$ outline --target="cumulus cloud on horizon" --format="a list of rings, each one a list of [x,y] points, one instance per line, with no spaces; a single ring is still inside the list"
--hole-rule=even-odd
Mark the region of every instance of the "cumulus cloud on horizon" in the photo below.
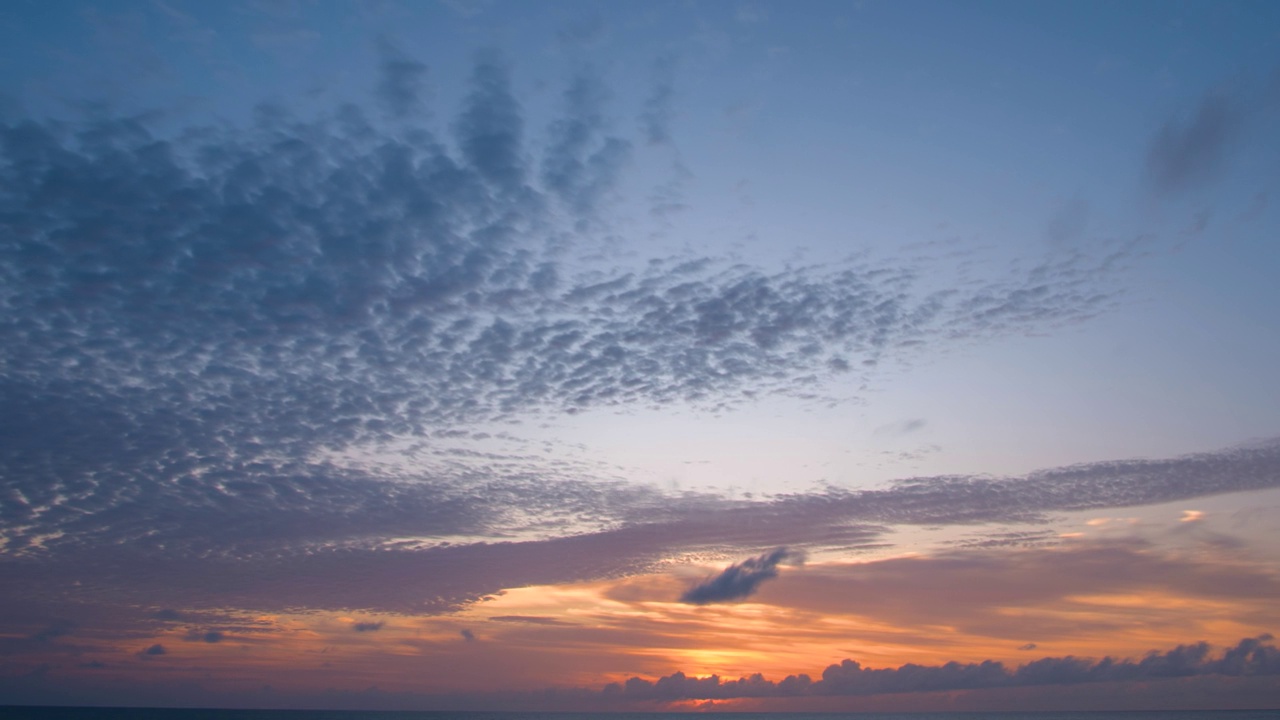
[[[759,697],[789,697],[811,695],[867,695],[947,691],[1146,680],[1217,675],[1233,677],[1280,675],[1280,649],[1275,648],[1270,634],[1244,639],[1217,655],[1206,642],[1178,646],[1165,652],[1152,651],[1139,660],[1107,657],[1097,660],[1074,657],[1047,657],[1012,668],[992,659],[974,663],[951,662],[933,666],[908,664],[895,668],[866,668],[850,659],[828,666],[817,681],[804,674],[789,676],[780,681],[771,681],[758,674],[733,680],[714,675],[703,678],[687,676],[681,671],[652,681],[635,676],[622,683],[610,683],[600,693],[606,697],[633,700],[721,699]]]
[[[1187,17],[1238,26],[1229,47],[1200,44],[1166,64],[1170,32],[1071,9],[1078,38],[993,79],[990,68],[1066,17],[1058,10],[1024,14],[1016,30],[986,11],[924,33],[913,13],[882,8],[871,23],[838,23],[842,10],[781,15],[750,6],[534,6],[500,0],[342,4],[128,0],[118,6],[2,10],[15,62],[0,86],[0,579],[0,701],[18,705],[325,707],[335,710],[668,710],[715,706],[789,711],[936,705],[1022,696],[1048,706],[1092,682],[1079,703],[1161,688],[1280,687],[1280,649],[1266,632],[1279,622],[1275,506],[1280,493],[1280,442],[1268,396],[1267,265],[1277,220],[1267,167],[1277,154],[1270,130],[1280,99],[1262,26],[1201,7]],[[1106,46],[1129,36],[1144,41],[1135,55]],[[1167,84],[1132,71],[1160,65]]]

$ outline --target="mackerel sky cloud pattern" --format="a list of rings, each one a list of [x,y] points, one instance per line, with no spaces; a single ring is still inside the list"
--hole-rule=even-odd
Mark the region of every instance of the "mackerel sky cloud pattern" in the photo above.
[[[1280,461],[1280,339],[1275,330],[1277,101],[1274,7],[1242,0],[1219,8],[959,7],[927,2],[789,11],[769,3],[652,6],[388,3],[356,6],[62,2],[42,16],[19,4],[0,13],[0,124],[0,575],[0,701],[206,703],[259,669],[281,683],[275,700],[243,690],[242,706],[521,708],[538,686],[546,709],[679,709],[694,701],[732,702],[735,709],[851,709],[822,703],[893,694],[1037,692],[1043,686],[1244,678],[1244,698],[1275,696],[1277,615],[1263,601],[1276,587]],[[929,607],[943,579],[958,587],[950,610]],[[158,668],[192,683],[176,691],[157,679]],[[1132,603],[1159,610],[1132,620]]]
[[[523,123],[501,60],[483,60],[475,67],[468,102],[452,124],[456,153],[428,134],[382,135],[352,107],[313,122],[274,116],[243,132],[193,128],[172,139],[154,135],[139,118],[89,119],[71,126],[23,119],[4,128],[4,148],[5,406],[10,407],[3,475],[24,500],[13,508],[15,525],[69,511],[86,526],[101,512],[120,512],[132,494],[216,493],[237,510],[265,502],[319,511],[317,493],[375,504],[403,494],[442,509],[454,479],[364,493],[361,480],[315,462],[316,453],[411,438],[532,413],[692,402],[711,407],[733,406],[744,392],[804,393],[823,375],[853,371],[909,348],[1078,321],[1101,310],[1116,291],[1097,271],[1102,259],[1071,258],[965,291],[914,292],[910,266],[772,271],[702,259],[655,259],[641,269],[594,282],[577,282],[558,262],[549,207],[559,202],[582,221],[592,217],[628,143],[599,133],[598,85],[576,79],[566,93],[568,115],[554,124],[543,158],[540,184],[524,164]],[[474,530],[485,510],[465,503],[417,516],[426,532],[447,533]],[[411,107],[400,60],[382,68],[400,106]],[[45,512],[58,496],[72,500],[63,511]]]

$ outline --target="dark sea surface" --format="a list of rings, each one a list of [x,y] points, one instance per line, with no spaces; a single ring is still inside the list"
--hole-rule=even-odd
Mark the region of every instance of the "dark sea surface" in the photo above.
[[[0,719],[7,720],[311,720],[499,720],[675,720],[986,720],[1174,720],[1280,720],[1280,710],[1180,711],[1004,712],[876,713],[589,713],[515,712],[469,712],[270,710],[43,707],[0,706]]]

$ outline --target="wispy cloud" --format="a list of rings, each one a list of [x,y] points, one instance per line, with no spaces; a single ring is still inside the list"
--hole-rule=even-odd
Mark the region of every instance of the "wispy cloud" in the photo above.
[[[1147,180],[1152,190],[1162,194],[1173,194],[1199,189],[1222,176],[1245,148],[1253,147],[1255,138],[1263,135],[1274,124],[1280,105],[1275,87],[1276,70],[1273,66],[1264,73],[1250,72],[1205,93],[1193,109],[1189,108],[1167,119],[1152,139],[1146,157]],[[1201,213],[1194,223],[1201,231],[1208,222],[1208,211]]]
[[[219,630],[209,630],[207,631],[193,630],[187,634],[185,639],[189,641],[200,641],[211,644],[219,643],[226,638],[225,633]]]
[[[773,548],[858,550],[882,546],[890,526],[1045,522],[1053,512],[1150,505],[1222,493],[1280,487],[1280,443],[1268,443],[1173,459],[1094,463],[1006,478],[959,476],[909,479],[883,490],[806,492],[751,502],[713,496],[678,497],[572,484],[546,486],[536,483],[486,486],[502,490],[502,501],[539,513],[559,507],[616,519],[614,528],[527,541],[402,547],[347,538],[382,538],[391,533],[431,533],[447,527],[449,508],[503,515],[483,486],[463,494],[443,495],[353,478],[332,486],[345,510],[297,505],[267,493],[254,504],[224,500],[220,509],[196,512],[185,497],[158,493],[148,504],[119,503],[97,520],[78,514],[66,522],[89,537],[48,543],[5,559],[6,573],[28,595],[46,593],[52,602],[68,591],[56,578],[73,576],[93,585],[102,600],[182,607],[236,606],[263,608],[315,607],[442,613],[505,588],[649,572],[667,558],[693,552],[768,552]],[[164,527],[164,550],[141,539],[137,526]],[[257,528],[256,517],[276,518],[272,532]],[[996,546],[1010,539],[995,532]],[[362,582],[337,582],[345,577],[360,577]]]
[[[1215,93],[1206,96],[1191,117],[1180,121],[1171,120],[1163,126],[1150,148],[1147,163],[1151,181],[1158,190],[1166,192],[1181,190],[1198,184],[1212,177],[1225,163],[1232,142],[1240,131],[1243,120],[1236,99],[1223,93]]]

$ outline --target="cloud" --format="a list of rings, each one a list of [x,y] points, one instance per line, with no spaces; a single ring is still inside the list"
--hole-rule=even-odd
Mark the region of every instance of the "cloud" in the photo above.
[[[522,154],[523,121],[519,106],[511,91],[508,66],[494,53],[485,53],[479,59],[472,74],[472,89],[465,107],[456,124],[455,131],[464,156],[470,166],[486,181],[508,192],[517,192],[523,186],[526,170]]]
[[[378,49],[380,57],[379,78],[376,93],[379,100],[392,118],[404,119],[422,112],[427,69],[425,65],[406,56],[388,40],[384,39],[379,40]]]
[[[30,640],[37,643],[45,643],[68,634],[75,628],[77,624],[71,621],[65,620],[58,620],[51,623],[43,629],[30,636]]]
[[[719,574],[700,583],[687,590],[680,598],[682,602],[703,605],[745,598],[753,594],[763,581],[777,577],[777,565],[784,561],[803,562],[803,554],[791,551],[784,547],[779,547],[768,553],[731,565]]]
[[[747,501],[709,495],[672,497],[651,490],[542,481],[538,476],[449,491],[351,477],[338,483],[318,477],[276,483],[274,492],[247,495],[243,500],[210,491],[208,504],[189,508],[199,486],[186,488],[188,495],[153,494],[140,506],[110,504],[111,514],[99,520],[78,513],[72,518],[93,541],[67,542],[0,560],[11,583],[0,590],[0,599],[17,591],[57,607],[70,592],[57,578],[72,576],[93,587],[98,601],[188,608],[249,607],[266,610],[303,607],[415,613],[446,612],[504,588],[651,572],[667,559],[692,552],[767,552],[776,547],[858,550],[883,546],[887,529],[894,526],[1045,522],[1049,513],[1157,504],[1216,494],[1280,487],[1280,443],[1273,442],[1172,459],[1104,462],[1047,470],[1020,477],[951,476],[909,479],[879,490],[853,491],[834,489]],[[507,503],[544,520],[568,511],[614,519],[612,527],[516,542],[389,546],[337,539],[420,533],[460,526],[450,512],[498,527],[518,526],[502,508]],[[1043,537],[995,533],[993,546],[1034,543]],[[159,550],[133,528],[161,529],[167,546]],[[489,493],[497,493],[504,505],[495,505]]]
[[[139,653],[140,656],[145,657],[165,655],[167,651],[162,644],[157,643],[150,646]]]
[[[382,629],[384,625],[384,621],[378,621],[374,622],[357,622],[352,627],[355,632],[374,632]]]
[[[898,422],[887,424],[876,428],[874,432],[877,435],[881,435],[900,436],[912,434],[924,428],[927,424],[926,418],[912,418]]]
[[[0,656],[19,656],[31,654],[60,654],[79,655],[86,650],[84,646],[61,641],[82,625],[67,619],[44,620],[34,624],[38,628],[33,631],[31,625],[23,626],[20,619],[15,618],[8,621],[9,626],[5,635],[0,637]],[[27,614],[22,606],[7,602],[4,606],[11,613],[20,617]],[[42,610],[50,609],[46,606]]]
[[[212,630],[201,632],[197,630],[192,630],[185,638],[190,641],[201,641],[210,644],[215,644],[220,642],[226,637],[223,632],[216,630]]]
[[[645,101],[640,118],[643,137],[648,144],[653,145],[670,144],[672,139],[671,132],[671,125],[674,113],[676,59],[672,56],[666,56],[654,62],[651,72],[652,84],[649,94]]]
[[[849,659],[827,667],[816,682],[806,675],[793,675],[775,683],[758,674],[734,680],[689,677],[679,672],[652,681],[637,677],[607,686],[602,693],[607,697],[640,700],[708,699],[816,695],[867,695],[985,689],[994,688],[1150,680],[1211,675],[1233,676],[1280,676],[1280,650],[1270,643],[1270,634],[1245,639],[1215,656],[1207,643],[1178,646],[1163,653],[1154,651],[1139,660],[1106,658],[1094,661],[1075,657],[1044,658],[1012,669],[992,659],[976,663],[951,662],[936,666],[908,664],[895,668],[868,669]]]
[[[1056,543],[1060,538],[1059,534],[1052,530],[1031,530],[1027,531],[993,532],[987,531],[973,534],[977,537],[963,539],[956,542],[958,546],[968,548],[1027,547],[1033,547]],[[1087,523],[1093,525],[1094,521]]]
[[[487,619],[491,621],[540,625],[568,626],[574,624],[557,618],[542,616],[505,615],[503,616],[492,616]]]
[[[620,138],[604,135],[605,125],[602,110],[606,95],[603,83],[591,75],[583,74],[576,77],[564,94],[565,115],[550,126],[551,139],[543,159],[541,171],[542,184],[580,218],[590,219],[603,196],[615,183],[621,167],[629,157],[630,143]]]
[[[510,510],[469,489],[482,474],[530,502],[529,476],[549,474],[546,463],[486,474],[457,461],[417,483],[323,461],[332,453],[412,440],[432,453],[449,452],[440,440],[460,427],[545,412],[687,403],[726,408],[752,392],[806,394],[846,358],[902,358],[921,344],[1004,333],[1083,318],[1105,307],[1107,295],[1086,265],[1044,265],[1032,275],[974,286],[976,294],[935,293],[913,298],[911,269],[890,267],[802,268],[776,273],[704,259],[664,260],[589,282],[559,268],[553,249],[528,239],[550,222],[549,198],[560,198],[586,218],[616,171],[592,82],[576,81],[568,93],[569,112],[543,149],[546,187],[534,187],[526,171],[521,114],[502,63],[482,58],[454,130],[461,150],[455,156],[426,132],[406,138],[384,133],[351,108],[311,121],[268,114],[260,127],[227,130],[196,127],[176,138],[154,134],[140,118],[89,119],[71,127],[28,119],[0,128],[0,173],[5,181],[0,263],[9,311],[0,322],[4,416],[0,482],[20,500],[5,506],[7,553],[83,542],[107,535],[176,547],[208,534],[225,553],[268,544],[347,543],[378,526],[407,536],[482,535],[511,521]],[[558,471],[552,493],[601,494]]]
[[[10,113],[0,131],[0,316],[0,566],[3,603],[115,602],[135,610],[140,627],[212,643],[241,633],[200,614],[210,608],[389,610],[446,613],[502,587],[641,573],[690,552],[750,559],[705,584],[708,596],[751,597],[776,570],[770,547],[872,549],[897,525],[1039,521],[1064,508],[1130,504],[1275,484],[1274,460],[1265,454],[1058,469],[1054,476],[914,478],[873,492],[827,490],[744,501],[724,496],[667,493],[616,479],[623,472],[541,455],[533,441],[489,438],[495,423],[515,434],[559,413],[693,405],[702,411],[731,408],[750,393],[811,396],[835,373],[908,361],[923,352],[1082,321],[1112,306],[1120,287],[1105,258],[1075,255],[937,290],[923,267],[899,258],[777,270],[706,257],[609,257],[583,270],[633,152],[669,152],[676,121],[674,69],[657,65],[639,128],[615,129],[606,80],[586,70],[547,91],[561,114],[547,127],[532,121],[517,71],[496,56],[481,56],[464,88],[461,112],[426,124],[427,68],[389,45],[380,46],[375,113],[339,106],[302,118],[283,106],[247,126],[184,126],[188,115],[153,119],[101,113],[58,122]],[[56,643],[57,634],[34,623],[15,637]],[[531,616],[504,616],[497,621],[548,624]],[[588,45],[598,33],[588,27],[571,41]]]
[[[1031,636],[1039,646],[1071,642],[1075,647],[1108,644],[1127,634],[1146,637],[1184,633],[1216,633],[1220,623],[1242,623],[1248,627],[1268,627],[1277,621],[1270,598],[1280,591],[1280,584],[1265,563],[1243,560],[1239,548],[1221,548],[1197,542],[1194,554],[1160,551],[1154,542],[1131,540],[1071,540],[1054,546],[944,550],[925,556],[887,558],[870,562],[817,564],[788,576],[788,582],[766,587],[758,602],[798,612],[874,623],[879,641],[910,646],[933,645],[940,641],[934,633],[920,629],[943,625],[950,629],[944,642],[954,647],[990,645],[1006,647],[1024,644]],[[1128,598],[1143,598],[1150,606],[1143,613],[1134,613]],[[947,602],[939,605],[935,598],[946,596]]]
[[[1196,186],[1211,178],[1225,163],[1233,140],[1237,137],[1244,120],[1236,99],[1224,93],[1212,93],[1204,97],[1193,116],[1188,120],[1171,120],[1164,125],[1153,141],[1147,156],[1147,170],[1151,183],[1160,192],[1174,192]]]
[[[464,641],[469,643],[477,641],[477,637],[471,630],[467,629],[461,629],[460,634]]]
[[[690,548],[758,554],[780,546],[868,547],[892,524],[1028,519],[1069,506],[1104,507],[1270,485],[1269,459],[1221,458],[1235,476],[1187,459],[1165,466],[1096,466],[1045,478],[921,478],[888,490],[781,496],[754,504],[708,495],[675,496],[617,479],[615,471],[531,452],[523,439],[481,439],[480,426],[590,410],[690,405],[715,412],[768,393],[812,398],[831,375],[911,359],[924,348],[1044,329],[1089,318],[1116,302],[1115,260],[1079,253],[949,289],[927,290],[918,267],[896,260],[770,270],[703,257],[649,258],[587,272],[565,257],[564,236],[592,242],[577,221],[600,217],[632,141],[611,133],[603,82],[587,71],[567,83],[561,117],[526,144],[526,119],[505,63],[492,54],[479,57],[448,142],[427,127],[400,133],[348,106],[310,118],[264,111],[255,125],[156,130],[146,118],[98,115],[65,122],[18,116],[0,127],[0,365],[0,492],[0,563],[52,601],[67,599],[57,573],[90,579],[103,595],[150,607],[201,608],[230,599],[255,607],[306,606],[441,611],[515,582],[534,583],[636,572]],[[385,49],[381,98],[393,115],[417,102],[418,74]],[[387,580],[338,588],[331,578],[350,575]],[[576,569],[558,563],[558,553],[572,553]],[[372,456],[404,460],[388,470]],[[165,567],[168,584],[143,567]],[[444,546],[461,537],[475,547]]]

